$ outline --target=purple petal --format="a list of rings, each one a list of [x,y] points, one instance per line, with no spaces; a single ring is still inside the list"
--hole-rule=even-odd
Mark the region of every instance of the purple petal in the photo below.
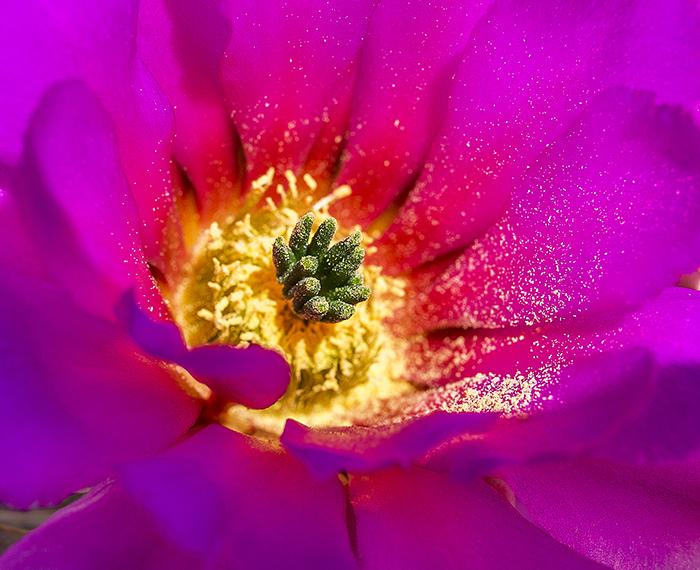
[[[210,426],[162,456],[127,468],[125,472],[125,484],[135,497],[153,513],[166,535],[192,552],[208,559],[212,567],[273,568],[285,567],[324,568],[355,568],[345,521],[345,499],[343,489],[337,479],[321,482],[314,480],[302,464],[271,446],[218,426]]]
[[[532,414],[527,420],[503,419],[481,443],[459,446],[448,454],[449,460],[459,463],[458,470],[471,471],[482,469],[484,463],[527,461],[550,455],[577,453],[585,449],[598,455],[638,462],[684,459],[700,451],[700,430],[696,419],[700,413],[700,395],[697,381],[700,362],[700,348],[695,340],[700,333],[700,291],[672,288],[632,314],[579,323],[575,326],[552,325],[544,327],[477,333],[460,338],[455,336],[442,337],[443,345],[428,344],[433,354],[452,352],[448,360],[422,361],[422,366],[434,370],[432,377],[423,379],[432,388],[408,401],[394,403],[401,411],[444,409],[449,411],[502,410],[512,413],[528,410]]]
[[[354,96],[354,91],[357,80],[358,57],[351,62],[344,83],[336,86],[332,97],[324,109],[321,126],[306,159],[303,170],[309,173],[323,185],[336,178],[341,155],[346,143],[348,120]]]
[[[602,91],[613,85],[654,92],[660,101],[695,105],[700,98],[700,14],[694,3],[683,0],[650,0],[642,2],[608,2],[596,5],[574,2],[550,2],[545,6],[507,1],[495,2],[467,48],[451,94],[451,105],[444,130],[433,148],[421,177],[384,242],[396,268],[407,269],[469,244],[499,219],[518,174],[567,129],[572,119]],[[548,184],[552,174],[534,183],[533,195],[541,194],[540,183]],[[514,200],[519,202],[523,195],[515,193]]]
[[[693,454],[700,452],[700,424],[697,420],[700,410],[700,349],[696,341],[700,330],[700,292],[692,290],[670,289],[654,303],[648,304],[645,311],[631,318],[640,343],[653,351],[656,359],[656,387],[647,406],[612,439],[595,453],[616,459],[642,463],[684,459]]]
[[[28,230],[22,219],[15,198],[8,192],[0,187],[0,267],[24,273],[37,274],[41,273],[41,265],[38,261],[38,256]]]
[[[102,59],[105,63],[105,69],[93,68],[93,74],[103,73],[109,68],[122,71],[120,48],[132,41],[135,2],[106,2],[91,8],[83,2],[67,1],[59,8],[43,2],[32,0],[11,6],[10,17],[3,18],[1,35],[3,60],[3,87],[0,91],[0,105],[5,110],[1,144],[1,158],[8,163],[16,163],[21,154],[23,136],[32,114],[47,88],[69,76],[80,77],[82,71],[89,71],[93,63]],[[78,39],[78,49],[71,49],[70,42]]]
[[[220,10],[219,3],[212,0],[194,3],[181,0],[151,0],[140,3],[138,46],[146,64],[152,72],[173,106],[175,121],[174,154],[194,186],[205,215],[211,215],[221,208],[232,204],[235,182],[239,175],[234,159],[236,153],[229,115],[224,104],[223,88],[219,78],[219,66],[230,37],[230,25]]]
[[[408,472],[387,471],[371,476],[353,477],[350,483],[350,497],[354,511],[359,556],[363,566],[369,570],[392,568],[406,570],[432,568],[450,569],[547,568],[595,568],[599,566],[567,548],[521,517],[509,503],[481,480],[467,485],[459,485],[438,474],[416,469]]]
[[[345,521],[345,493],[338,479],[321,482],[313,480],[302,464],[271,446],[218,426],[209,426],[160,456],[127,466],[115,485],[103,492],[97,491],[56,516],[16,545],[2,562],[4,567],[44,567],[41,561],[50,560],[59,568],[103,568],[137,564],[145,568],[170,568],[164,562],[181,551],[183,560],[177,566],[215,568],[328,568],[349,569],[356,568]]]
[[[650,403],[654,390],[652,360],[647,352],[640,350],[621,351],[586,359],[564,369],[559,375],[560,384],[550,391],[549,405],[524,417],[515,416],[502,418],[482,437],[455,441],[441,449],[425,462],[432,468],[448,472],[467,480],[479,475],[485,475],[504,465],[528,463],[587,453],[614,437]],[[426,408],[444,406],[456,401],[462,403],[470,401],[452,392],[437,393],[435,399],[423,404]]]
[[[573,461],[517,468],[504,472],[504,479],[511,487],[523,515],[559,540],[582,554],[611,567],[623,569],[650,568],[693,568],[700,565],[700,490],[699,467],[697,463],[660,468],[624,466],[597,460],[579,459]]]
[[[99,487],[83,498],[63,509],[38,529],[29,534],[5,553],[0,562],[4,569],[50,568],[54,570],[92,570],[96,568],[111,569],[136,567],[146,569],[166,568],[176,570],[198,569],[198,560],[182,548],[164,538],[158,526],[149,513],[120,486],[115,484],[107,484]]]
[[[514,188],[512,204],[504,218],[438,275],[429,268],[421,278],[426,286],[418,301],[423,320],[430,327],[463,326],[496,326],[539,323],[574,316],[586,311],[607,312],[637,304],[676,283],[682,274],[695,269],[700,241],[700,134],[689,115],[676,108],[654,105],[649,96],[614,90],[598,100],[582,116],[578,123],[549,147]]]
[[[435,412],[424,417],[393,424],[369,426],[356,426],[344,428],[311,429],[291,420],[287,422],[281,441],[285,448],[308,464],[311,469],[321,476],[327,477],[341,471],[349,471],[355,473],[372,471],[393,465],[409,466],[443,443],[460,435],[481,433],[495,423],[496,415],[482,414],[454,414]]]
[[[113,121],[123,166],[135,197],[143,227],[139,228],[147,245],[149,254],[155,258],[161,253],[160,247],[172,207],[172,196],[169,179],[172,120],[167,102],[137,56],[135,45],[137,2],[113,0],[97,3],[88,3],[81,0],[65,0],[59,4],[37,0],[12,4],[10,17],[3,17],[0,32],[0,54],[3,59],[0,92],[0,107],[5,110],[2,136],[0,140],[0,156],[9,163],[16,163],[21,151],[22,138],[35,108],[51,85],[69,79],[79,79],[85,82],[108,110]]]
[[[290,377],[289,367],[283,356],[274,351],[255,345],[244,348],[222,345],[209,345],[191,348],[186,347],[176,323],[154,320],[139,308],[133,294],[129,293],[121,300],[117,309],[120,319],[126,323],[130,335],[143,351],[152,356],[182,366],[198,380],[211,388],[218,397],[254,408],[265,408],[277,401],[286,392]]]
[[[137,217],[116,151],[113,133],[109,119],[96,99],[82,83],[70,81],[50,89],[30,123],[21,171],[16,183],[26,223],[36,241],[36,250],[52,279],[61,284],[81,304],[98,314],[107,315],[123,290],[137,285],[140,292],[154,307],[163,304],[144,260],[138,229]]]
[[[700,358],[699,350],[693,339],[700,331],[700,291],[671,286],[633,311],[614,311],[606,314],[535,327],[520,327],[466,331],[455,330],[430,334],[427,341],[414,345],[412,361],[419,383],[427,386],[451,383],[480,374],[509,375],[549,369],[555,372],[574,360],[598,353],[640,347],[652,351],[657,362],[665,366],[693,364]]]
[[[3,468],[0,472],[0,501],[19,508],[56,503],[68,495],[109,475],[116,464],[149,454],[170,444],[190,427],[198,415],[198,406],[178,385],[172,372],[140,355],[112,324],[89,316],[63,294],[39,281],[4,272],[0,284],[0,383],[2,395],[0,399],[0,455],[3,459]]]
[[[232,33],[222,66],[222,76],[234,123],[243,142],[249,173],[254,179],[271,166],[296,170],[302,167],[324,122],[328,120],[324,113],[332,107],[333,96],[346,83],[348,73],[358,52],[367,21],[369,2],[328,2],[324,0],[300,1],[273,0],[266,3],[231,1],[225,10],[231,19]]]
[[[350,223],[367,223],[381,214],[401,192],[415,180],[440,123],[441,116],[446,108],[451,76],[470,36],[470,32],[485,10],[487,2],[479,0],[446,4],[434,4],[416,1],[384,0],[373,10],[367,36],[360,53],[353,108],[349,118],[349,138],[344,149],[344,161],[337,182],[351,184],[353,195],[337,205],[333,213]]]

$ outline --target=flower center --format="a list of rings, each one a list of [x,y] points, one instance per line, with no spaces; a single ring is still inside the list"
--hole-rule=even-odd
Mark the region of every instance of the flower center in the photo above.
[[[359,270],[366,253],[361,245],[362,236],[359,230],[330,247],[330,243],[337,229],[337,221],[331,217],[326,218],[319,226],[313,238],[309,244],[315,216],[310,212],[300,218],[294,227],[287,245],[283,237],[278,237],[274,244],[272,254],[278,281],[284,285],[283,294],[291,300],[294,312],[301,318],[307,320],[337,323],[351,318],[355,311],[354,305],[369,299],[371,290],[364,285],[364,275]]]
[[[381,402],[411,389],[404,380],[406,340],[396,331],[399,325],[394,318],[403,303],[405,281],[382,274],[381,267],[371,264],[361,266],[366,248],[371,250],[371,238],[339,225],[328,213],[328,206],[351,193],[349,187],[341,187],[315,203],[312,195],[318,184],[307,174],[300,182],[291,172],[286,172],[287,186],[277,185],[278,201],[265,196],[272,185],[273,170],[255,182],[237,214],[220,223],[213,223],[201,236],[172,305],[189,346],[215,343],[239,346],[255,343],[281,352],[291,366],[290,388],[280,401],[266,410],[252,410],[233,404],[224,413],[220,421],[243,432],[280,433],[288,417],[312,426],[348,425],[381,406]]]

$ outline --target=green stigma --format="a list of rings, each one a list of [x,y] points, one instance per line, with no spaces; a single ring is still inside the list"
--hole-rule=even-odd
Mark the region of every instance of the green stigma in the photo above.
[[[311,235],[315,217],[310,211],[299,219],[290,236],[288,245],[282,236],[274,241],[272,256],[278,282],[283,285],[283,295],[291,301],[294,313],[303,319],[331,323],[337,323],[351,318],[355,312],[354,305],[368,300],[372,291],[364,285],[360,268],[366,253],[361,245],[362,237],[360,230],[330,246],[337,229],[336,219],[330,217],[321,222],[312,239]]]

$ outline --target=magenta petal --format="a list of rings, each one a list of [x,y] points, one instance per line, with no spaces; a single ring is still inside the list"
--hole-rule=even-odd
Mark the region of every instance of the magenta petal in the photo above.
[[[502,418],[482,437],[453,442],[428,459],[430,467],[451,473],[467,480],[477,475],[485,475],[504,465],[527,463],[590,452],[612,438],[648,405],[654,390],[652,360],[646,351],[630,350],[587,359],[576,365],[567,368],[561,373],[560,384],[552,390],[549,405],[524,417],[515,416]],[[438,394],[436,400],[450,402],[457,400],[456,394]],[[430,401],[426,407],[437,404]]]
[[[638,463],[655,462],[686,457],[691,454],[700,452],[700,423],[697,418],[700,410],[700,361],[690,365],[678,365],[667,367],[660,367],[657,372],[657,389],[652,393],[650,401],[643,411],[636,418],[625,425],[623,429],[596,451],[596,455],[603,455],[615,459]]]
[[[116,464],[152,453],[170,444],[188,430],[198,415],[198,405],[181,390],[170,371],[140,355],[115,326],[86,314],[66,296],[39,281],[4,272],[0,281],[0,390],[0,456],[4,459],[0,473],[0,502],[20,508],[56,503],[70,494],[111,474]]]
[[[404,570],[423,570],[427,568],[453,569],[550,568],[595,568],[599,566],[572,551],[526,520],[493,489],[480,480],[467,485],[459,485],[438,474],[415,469],[408,472],[387,471],[371,476],[353,477],[350,483],[350,496],[355,515],[358,551],[362,567],[368,570],[394,568]]]
[[[3,128],[0,138],[0,156],[9,163],[15,163],[20,155],[22,138],[36,106],[51,86],[62,81],[78,79],[86,83],[108,111],[114,124],[121,161],[134,194],[143,226],[137,229],[142,233],[150,255],[157,257],[172,206],[172,196],[169,179],[172,120],[167,102],[138,57],[135,47],[137,2],[130,0],[106,0],[97,4],[78,0],[65,0],[59,4],[37,0],[13,3],[10,17],[3,18],[0,24],[0,49],[3,73],[0,79],[0,108],[4,109]]]
[[[218,426],[209,426],[160,456],[126,466],[115,484],[97,490],[55,516],[12,548],[0,562],[3,568],[55,568],[59,569],[120,568],[136,565],[145,569],[176,568],[254,568],[263,570],[276,568],[353,569],[357,567],[352,551],[346,523],[346,497],[339,480],[320,482],[313,479],[302,464],[273,447]]]
[[[33,111],[45,92],[52,84],[71,77],[81,77],[82,72],[95,80],[108,69],[120,73],[124,70],[122,51],[133,39],[133,19],[136,1],[105,1],[98,7],[74,0],[66,0],[60,7],[37,0],[29,0],[12,6],[9,16],[2,19],[0,38],[3,70],[0,94],[0,107],[4,110],[2,135],[0,139],[1,157],[7,163],[16,163],[21,153],[23,136]],[[105,63],[102,70],[94,64],[101,60]]]
[[[8,551],[0,560],[3,569],[50,568],[54,570],[83,570],[128,568],[135,567],[146,569],[168,568],[174,570],[199,568],[197,559],[177,545],[164,539],[158,526],[147,511],[117,484],[107,484],[99,487],[83,498],[63,509],[38,529],[33,531]]]
[[[34,244],[27,227],[24,223],[18,208],[16,199],[5,190],[0,189],[0,267],[22,273],[41,274],[41,264],[38,259]]]
[[[576,2],[548,3],[546,7],[529,3],[495,2],[466,49],[463,62],[455,78],[446,125],[426,162],[425,170],[388,233],[385,244],[397,267],[406,269],[466,246],[496,222],[506,205],[514,182],[522,172],[600,92],[611,86],[624,86],[656,93],[660,102],[695,104],[700,98],[700,12],[694,3],[683,0],[652,0],[643,2],[610,2],[594,5]],[[540,185],[551,178],[546,175],[533,182],[533,195],[541,195]]]
[[[462,326],[496,326],[538,323],[575,316],[585,311],[610,312],[638,303],[676,283],[682,274],[695,269],[700,241],[700,133],[689,115],[676,108],[654,105],[649,96],[616,90],[598,99],[581,117],[577,124],[542,153],[513,190],[513,201],[504,218],[439,275],[429,269],[423,277],[427,286],[419,301],[424,323],[431,327]]]
[[[453,348],[452,362],[433,363],[429,367],[443,370],[448,384],[434,387],[416,398],[415,409],[452,409],[457,401],[467,410],[493,409],[499,405],[506,411],[529,411],[528,420],[504,419],[480,442],[457,448],[447,456],[465,471],[483,470],[483,465],[534,460],[547,456],[577,453],[585,449],[590,453],[633,462],[683,460],[700,451],[700,430],[696,419],[700,413],[700,396],[697,379],[700,368],[700,348],[695,340],[700,334],[700,291],[672,288],[630,315],[581,323],[577,326],[556,326],[468,335],[464,341],[431,347],[437,353]],[[413,409],[410,402],[397,402],[397,407],[409,413]]]
[[[129,293],[122,298],[117,309],[120,319],[125,322],[134,341],[149,355],[181,366],[191,373],[194,378],[210,387],[218,397],[254,408],[265,408],[277,401],[286,391],[290,377],[289,366],[283,357],[277,352],[254,345],[244,348],[222,345],[209,345],[191,348],[186,347],[176,323],[154,320],[139,308],[133,295]]]
[[[311,429],[291,420],[287,422],[281,441],[285,448],[304,461],[315,472],[322,476],[329,476],[341,471],[358,472],[367,472],[393,465],[409,466],[443,443],[460,435],[481,433],[495,422],[497,416],[488,414],[451,414],[443,412],[436,412],[420,418],[399,423],[364,427],[360,426],[341,428]]]
[[[350,133],[344,152],[344,162],[338,177],[338,184],[349,183],[354,191],[351,197],[338,203],[332,212],[350,223],[367,223],[381,214],[416,178],[446,108],[452,74],[470,36],[470,32],[485,10],[488,3],[480,0],[442,4],[434,4],[416,1],[384,0],[372,13],[369,28],[359,59],[354,101],[348,124]]]
[[[602,315],[535,327],[520,327],[466,331],[437,332],[428,336],[428,340],[415,345],[412,362],[417,370],[416,376],[419,383],[426,385],[443,385],[482,374],[486,375],[509,376],[519,373],[526,375],[540,371],[539,376],[544,379],[543,371],[549,371],[554,380],[557,372],[567,363],[600,353],[637,347],[650,350],[658,363],[664,366],[691,365],[700,360],[700,349],[694,341],[695,336],[700,334],[700,291],[679,287],[670,287],[631,312],[617,311]],[[548,383],[540,383],[540,389]]]
[[[36,243],[36,250],[52,279],[58,282],[81,304],[99,314],[107,315],[123,290],[138,285],[139,294],[146,297],[151,305],[158,306],[162,301],[150,275],[143,255],[134,205],[122,171],[109,118],[95,97],[82,83],[72,81],[60,84],[50,90],[42,101],[30,124],[21,171],[16,181],[18,189],[16,194],[25,215],[25,221]]]
[[[170,540],[209,562],[211,568],[355,568],[355,564],[345,523],[345,499],[342,487],[337,480],[321,482],[312,479],[303,465],[280,451],[220,426],[210,426],[160,457],[129,466],[124,473],[125,485],[137,500],[150,510]]]
[[[233,130],[224,102],[223,89],[219,77],[219,66],[230,35],[230,25],[220,10],[219,2],[207,1],[194,3],[186,1],[149,0],[141,3],[139,9],[139,51],[173,106],[175,119],[174,153],[177,160],[184,168],[196,191],[205,214],[211,214],[223,206],[230,206],[238,173],[234,162],[235,154]]]
[[[697,420],[700,410],[700,348],[695,340],[700,334],[700,291],[672,288],[630,319],[637,326],[633,333],[639,338],[638,342],[653,351],[656,361],[656,388],[644,410],[612,439],[596,452],[620,460],[643,463],[685,459],[700,452],[700,424]]]
[[[359,49],[370,6],[370,2],[330,2],[318,0],[271,0],[263,3],[234,1],[229,2],[226,10],[231,20],[231,40],[226,50],[222,68],[223,81],[234,123],[243,142],[249,173],[255,178],[270,167],[298,169],[303,166],[322,125],[330,119],[325,115],[332,107],[335,93],[340,92]]]
[[[346,142],[348,119],[354,95],[357,73],[357,61],[355,60],[351,65],[345,82],[337,87],[332,98],[324,111],[322,124],[307,157],[303,170],[307,172],[320,182],[333,180],[336,176],[341,154]]]
[[[660,468],[623,466],[601,461],[580,459],[572,461],[517,468],[504,472],[503,477],[512,488],[519,510],[530,520],[573,549],[608,566],[623,569],[652,568],[694,568],[700,566],[700,485],[698,464]]]

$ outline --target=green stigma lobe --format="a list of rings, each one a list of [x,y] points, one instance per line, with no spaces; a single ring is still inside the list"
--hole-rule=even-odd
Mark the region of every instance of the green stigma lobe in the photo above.
[[[310,212],[306,214],[298,221],[293,230],[289,240],[289,247],[296,257],[299,258],[306,254],[306,249],[311,232],[314,220],[314,215]]]
[[[282,237],[278,237],[274,242],[272,255],[276,273],[278,277],[286,274],[295,262],[295,257],[291,249],[287,245]]]
[[[284,296],[291,300],[294,313],[307,320],[337,323],[351,318],[355,311],[354,305],[368,300],[371,294],[370,288],[364,286],[360,268],[366,253],[361,245],[362,235],[358,230],[331,246],[332,240],[338,228],[336,220],[330,217],[321,222],[312,238],[311,234],[315,216],[311,211],[300,218],[291,233],[288,245],[281,236],[273,243],[272,256],[278,282],[282,283]]]

